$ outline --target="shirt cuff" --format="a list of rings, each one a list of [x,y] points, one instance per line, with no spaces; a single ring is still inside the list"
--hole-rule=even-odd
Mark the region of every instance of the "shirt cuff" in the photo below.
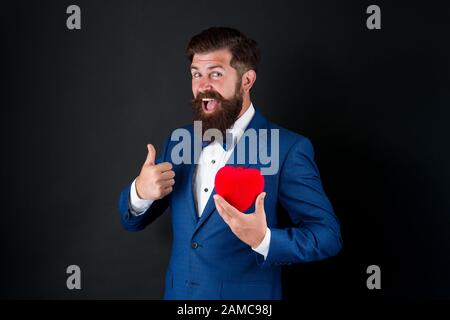
[[[267,257],[270,245],[271,233],[270,229],[268,227],[267,229],[264,238],[260,244],[255,248],[252,247],[253,250],[260,254],[264,256],[264,261]]]
[[[136,180],[134,180],[131,186],[130,191],[130,210],[133,215],[138,216],[142,214],[150,207],[153,202],[153,200],[149,200],[141,199],[138,195],[137,193],[135,184]]]

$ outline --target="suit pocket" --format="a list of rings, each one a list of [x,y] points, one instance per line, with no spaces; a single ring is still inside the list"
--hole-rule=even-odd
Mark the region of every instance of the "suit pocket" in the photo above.
[[[221,298],[227,300],[268,300],[273,299],[272,294],[272,284],[270,283],[260,281],[248,282],[233,282],[223,281],[221,289]]]

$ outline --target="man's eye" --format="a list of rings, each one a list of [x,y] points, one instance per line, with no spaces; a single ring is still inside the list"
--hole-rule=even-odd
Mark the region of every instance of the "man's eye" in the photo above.
[[[192,76],[194,78],[199,78],[200,77],[200,73],[193,73]]]
[[[219,72],[213,72],[210,74],[214,77],[220,77],[223,75]]]

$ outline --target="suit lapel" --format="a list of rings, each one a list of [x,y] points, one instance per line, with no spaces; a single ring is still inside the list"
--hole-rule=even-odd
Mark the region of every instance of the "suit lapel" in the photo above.
[[[188,174],[188,178],[187,189],[185,193],[187,198],[187,203],[186,201],[187,206],[190,210],[191,215],[196,225],[198,222],[197,208],[196,208],[194,195],[193,192],[193,182],[196,165],[195,164],[191,164],[188,169],[189,170]]]
[[[193,163],[183,165],[185,171],[184,175],[187,181],[184,185],[184,192],[185,207],[189,212],[193,220],[194,226],[199,222],[197,211],[197,207],[195,203],[194,191],[193,184],[195,178],[195,174],[196,164],[198,161],[199,154],[195,154],[195,149],[198,137],[195,135],[194,130],[192,125],[186,128],[189,131],[191,140],[190,142],[191,150],[190,158]]]
[[[198,231],[209,218],[216,209],[213,197],[216,193],[215,187],[212,191],[207,203],[204,209],[195,229],[194,234]],[[236,158],[236,151],[240,145],[244,144],[244,139],[240,139],[236,146],[235,146],[231,155],[226,165],[246,167],[259,167],[258,163],[254,164],[250,164],[248,160],[248,149],[246,146],[246,158],[245,156],[246,164],[238,164],[232,160]],[[257,130],[263,128],[268,128],[267,121],[257,110],[252,119],[246,129],[253,129]],[[258,146],[263,148],[268,146]],[[191,188],[191,192],[193,192],[193,188]]]

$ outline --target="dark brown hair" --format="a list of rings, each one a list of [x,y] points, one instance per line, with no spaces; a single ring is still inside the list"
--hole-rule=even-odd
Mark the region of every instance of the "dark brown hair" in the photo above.
[[[224,49],[229,49],[232,55],[230,65],[242,75],[245,71],[252,70],[257,71],[258,66],[260,59],[260,51],[255,41],[247,37],[241,32],[233,28],[221,27],[211,27],[192,37],[186,49],[187,58],[192,62],[194,54],[199,53],[206,53],[217,50]]]

